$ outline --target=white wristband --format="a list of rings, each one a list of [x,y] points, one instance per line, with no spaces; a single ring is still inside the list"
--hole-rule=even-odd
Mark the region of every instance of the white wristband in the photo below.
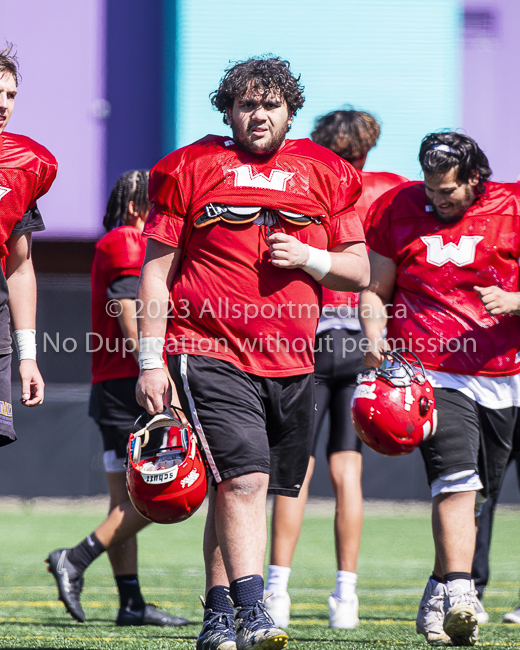
[[[164,364],[163,359],[163,350],[165,342],[165,338],[161,337],[144,337],[139,340],[139,369],[144,370],[162,368]]]
[[[319,249],[306,244],[309,254],[307,261],[303,269],[318,281],[325,277],[330,270],[332,262],[330,254],[327,250]]]
[[[18,352],[18,356],[19,360],[29,359],[36,360],[36,331],[32,329],[21,329],[13,332],[13,337],[15,341]]]

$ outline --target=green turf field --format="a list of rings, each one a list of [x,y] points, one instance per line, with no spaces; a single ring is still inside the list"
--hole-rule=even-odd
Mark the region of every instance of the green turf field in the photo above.
[[[185,628],[169,630],[154,628],[117,628],[114,623],[117,604],[117,595],[106,556],[101,557],[87,571],[82,600],[88,620],[83,625],[73,621],[56,598],[54,580],[45,570],[43,560],[51,549],[77,543],[99,523],[103,514],[103,505],[98,503],[60,506],[50,504],[4,505],[0,499],[0,648],[101,648],[118,650],[123,648],[168,649],[176,650],[194,648],[202,617],[198,596],[204,586],[201,548],[204,517],[200,513],[183,524],[172,526],[151,526],[140,534],[140,580],[146,598],[173,613],[188,617],[194,624]],[[327,598],[334,584],[335,567],[332,537],[332,510],[328,502],[310,507],[293,566],[290,589],[293,604],[289,648],[316,650],[323,648],[374,648],[379,643],[387,647],[426,646],[424,639],[416,635],[414,622],[418,603],[432,564],[432,546],[428,511],[422,507],[392,507],[368,503],[359,566],[360,627],[352,631],[328,629]],[[520,510],[501,510],[497,516],[492,553],[493,577],[485,601],[491,623],[481,627],[481,645],[520,645],[520,626],[501,625],[502,615],[519,605],[520,563],[518,552],[520,537]]]

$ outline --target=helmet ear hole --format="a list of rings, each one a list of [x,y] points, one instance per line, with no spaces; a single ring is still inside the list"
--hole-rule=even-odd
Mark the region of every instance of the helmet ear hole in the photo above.
[[[427,414],[430,407],[430,400],[429,400],[424,396],[422,396],[419,400],[419,411],[421,416],[423,417]]]

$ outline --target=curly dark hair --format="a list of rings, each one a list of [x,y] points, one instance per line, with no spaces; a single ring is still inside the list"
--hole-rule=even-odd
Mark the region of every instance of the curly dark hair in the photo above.
[[[453,169],[457,169],[457,179],[463,183],[467,183],[476,170],[479,175],[479,180],[475,189],[477,194],[481,195],[485,189],[485,184],[492,174],[487,157],[474,140],[468,136],[457,132],[440,132],[428,134],[422,141],[418,158],[424,174],[443,174]]]
[[[226,69],[225,73],[220,82],[219,88],[210,94],[210,100],[213,106],[220,112],[224,114],[223,121],[227,125],[226,108],[232,108],[235,98],[242,95],[248,90],[254,89],[264,96],[277,91],[281,92],[293,117],[303,105],[305,100],[303,93],[304,87],[300,82],[300,74],[296,78],[291,72],[289,62],[270,55],[267,55],[235,63]]]
[[[12,75],[17,86],[21,80],[21,76],[19,72],[19,64],[14,45],[6,41],[4,48],[0,52],[0,76],[6,73],[8,73]]]
[[[374,117],[366,112],[350,109],[333,111],[316,119],[311,137],[314,142],[331,150],[338,155],[349,162],[363,157],[375,146],[380,134],[380,125]]]

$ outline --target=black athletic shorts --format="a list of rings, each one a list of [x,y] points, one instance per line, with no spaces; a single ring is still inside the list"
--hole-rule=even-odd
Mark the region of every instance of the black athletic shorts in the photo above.
[[[511,452],[518,408],[491,409],[484,407],[457,390],[446,388],[435,388],[435,398],[438,417],[438,426],[435,435],[420,446],[427,473],[428,484],[441,477],[461,471],[471,469],[477,472],[484,487],[482,491],[484,497],[497,497]]]
[[[306,473],[311,447],[315,411],[314,379],[312,374],[289,377],[266,378],[243,372],[230,363],[212,358],[192,355],[168,355],[168,367],[177,387],[182,408],[198,435],[201,447],[216,484],[226,479],[254,472],[270,474],[269,493],[297,497]]]
[[[126,457],[129,434],[133,431],[135,421],[145,410],[136,402],[135,391],[137,377],[133,377],[105,381],[93,384],[91,390],[89,408],[89,415],[97,422],[102,434],[105,452],[115,451],[116,458],[121,459]],[[150,449],[159,447],[163,440],[164,430],[160,429],[151,432],[148,445]]]
[[[327,457],[336,452],[347,451],[362,452],[362,443],[353,426],[351,415],[351,400],[357,385],[356,380],[358,374],[366,369],[363,363],[363,353],[360,348],[360,340],[364,337],[360,331],[343,329],[339,330],[333,329],[321,333],[316,337],[315,354],[315,385],[317,409],[315,423],[312,455],[315,456],[322,422],[328,410],[330,413],[330,432],[327,447]]]
[[[0,447],[7,445],[15,441],[17,437],[14,430],[13,421],[13,415],[11,391],[11,354],[0,355]]]

